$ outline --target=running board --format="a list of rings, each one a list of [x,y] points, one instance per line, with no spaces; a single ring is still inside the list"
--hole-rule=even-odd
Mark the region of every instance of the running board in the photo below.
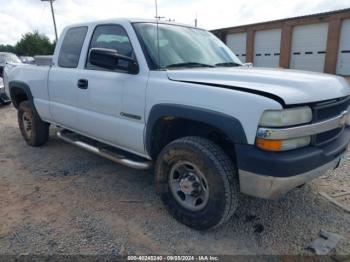
[[[119,164],[132,168],[141,170],[145,170],[151,168],[152,162],[141,157],[132,155],[132,154],[102,143],[92,139],[86,137],[65,129],[57,131],[57,136],[61,139],[69,143],[96,154]],[[128,155],[129,157],[124,156]]]

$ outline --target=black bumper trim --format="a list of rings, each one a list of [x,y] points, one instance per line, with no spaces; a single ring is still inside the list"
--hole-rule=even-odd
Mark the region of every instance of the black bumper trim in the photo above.
[[[314,147],[312,146],[294,150],[283,152],[267,152],[259,149],[252,145],[236,144],[236,156],[238,169],[261,175],[279,177],[288,177],[304,173],[319,167],[333,160],[343,153],[347,148],[350,138],[350,128],[345,128],[341,136],[326,146],[322,147]]]
[[[0,96],[0,105],[4,105],[2,104],[6,105],[10,103],[11,103],[11,101],[5,93],[1,93]]]

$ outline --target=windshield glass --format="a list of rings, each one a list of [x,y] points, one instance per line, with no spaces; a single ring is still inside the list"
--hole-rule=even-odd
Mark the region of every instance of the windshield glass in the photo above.
[[[6,58],[5,54],[0,54],[0,63],[5,63],[6,62],[5,58]]]
[[[19,58],[16,55],[12,54],[0,54],[0,63],[4,63],[8,62],[13,63],[19,63],[21,62]]]
[[[153,23],[135,23],[134,26],[144,50],[151,69],[155,69],[199,67],[230,66],[241,66],[242,62],[237,58],[229,48],[212,34],[205,30],[194,28],[175,25],[163,24],[159,24],[159,30],[158,34],[159,38],[159,48],[157,44],[157,24]],[[159,58],[158,55],[158,48],[159,50]]]

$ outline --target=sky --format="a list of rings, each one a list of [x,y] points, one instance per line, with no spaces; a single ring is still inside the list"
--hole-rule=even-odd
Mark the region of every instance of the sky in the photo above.
[[[193,24],[197,14],[198,19],[198,26],[209,30],[224,27],[234,26],[304,15],[346,8],[350,8],[350,0],[158,0],[158,11],[159,15],[186,24]],[[151,18],[155,16],[155,0],[56,0],[54,3],[57,25],[59,34],[65,26],[73,23],[124,17]],[[49,3],[38,0],[0,0],[0,44],[15,44],[21,37],[24,33],[36,30],[46,35],[52,40],[54,39],[54,31]]]

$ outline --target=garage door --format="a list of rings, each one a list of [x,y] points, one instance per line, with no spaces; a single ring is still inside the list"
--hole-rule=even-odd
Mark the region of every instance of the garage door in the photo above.
[[[319,24],[315,24],[295,27],[293,31],[292,42],[292,46],[291,61],[290,68],[312,71],[323,72],[324,70],[325,56],[327,43],[328,27],[328,23],[321,23]]]
[[[339,52],[337,62],[337,68],[336,73],[342,75],[350,76],[350,19],[343,21],[341,31],[339,48]]]
[[[229,48],[233,51],[240,60],[244,63],[246,62],[246,33],[239,33],[235,34],[228,34],[226,39],[226,43]]]
[[[281,29],[273,29],[275,30],[258,31],[255,33],[254,50],[254,66],[261,67],[278,67],[279,65],[280,52],[281,36]]]

